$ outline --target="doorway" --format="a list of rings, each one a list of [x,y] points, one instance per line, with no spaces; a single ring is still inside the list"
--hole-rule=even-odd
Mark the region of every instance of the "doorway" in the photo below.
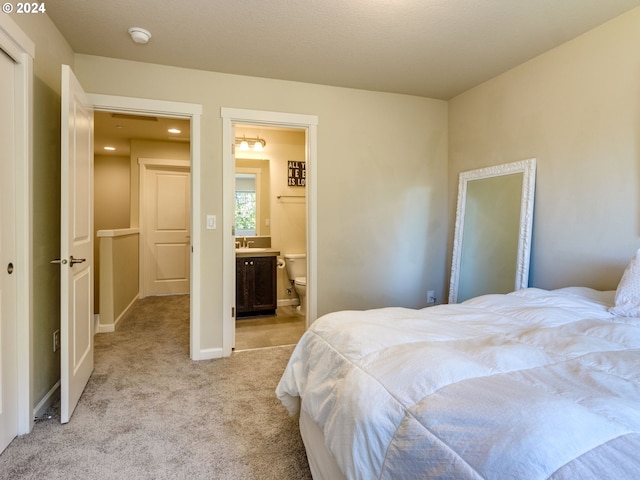
[[[95,114],[95,230],[99,233],[96,239],[95,258],[100,258],[100,242],[104,243],[103,261],[105,273],[102,286],[100,262],[96,262],[95,296],[96,300],[96,312],[100,315],[99,332],[111,332],[139,296],[190,294],[190,207],[191,203],[190,158],[190,119],[101,111]],[[126,265],[121,258],[112,258],[109,252],[126,258]],[[99,294],[101,288],[105,294],[103,299]]]
[[[200,193],[199,182],[194,182],[192,178],[199,178],[200,172],[200,129],[202,109],[201,105],[135,98],[93,94],[89,94],[96,111],[117,113],[123,115],[138,115],[182,119],[190,121],[190,132],[189,136],[190,150],[191,181],[190,190],[190,232],[199,232],[201,227],[199,202],[194,202],[193,198],[200,199]],[[207,352],[202,350],[200,339],[201,332],[200,317],[200,304],[201,288],[199,280],[200,276],[201,249],[199,235],[194,235],[189,238],[191,245],[190,272],[190,297],[189,301],[190,319],[190,357],[193,361],[209,358]],[[137,170],[132,169],[131,184],[138,183],[138,175]],[[139,220],[136,213],[134,221],[133,214],[139,205],[131,206],[132,222]],[[131,202],[137,202],[134,195]]]
[[[246,282],[246,268],[237,269],[235,351],[294,344],[298,341],[306,326],[306,309],[298,285],[294,286],[289,277],[289,264],[285,264],[285,255],[306,255],[306,188],[302,177],[299,182],[291,175],[295,170],[288,167],[292,164],[306,165],[306,130],[302,128],[234,124],[235,156],[235,238],[245,244],[271,248],[271,254],[279,256],[277,261],[267,261],[262,275],[255,274],[255,291],[268,296],[268,303],[275,308],[253,313],[247,304]],[[304,283],[306,260],[298,263],[296,274],[300,286]]]
[[[307,302],[306,327],[315,320],[317,313],[316,291],[317,279],[316,240],[316,226],[317,212],[316,208],[315,169],[317,154],[317,126],[318,120],[317,116],[251,110],[222,108],[221,113],[223,120],[223,195],[226,205],[223,214],[223,276],[224,280],[235,279],[235,182],[235,125],[250,125],[258,127],[304,130],[305,136],[306,187],[306,242],[307,264]],[[236,324],[235,311],[235,282],[226,280],[223,284],[223,356],[229,356],[234,348]]]

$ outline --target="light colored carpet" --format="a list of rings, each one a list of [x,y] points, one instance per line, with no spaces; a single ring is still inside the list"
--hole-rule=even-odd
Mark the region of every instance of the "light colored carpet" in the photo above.
[[[280,347],[234,353],[230,358],[197,362],[189,361],[188,297],[180,297],[152,297],[139,300],[116,333],[97,335],[95,345],[95,370],[69,424],[61,425],[56,411],[54,419],[38,423],[31,434],[15,439],[0,457],[0,478],[20,479],[312,479],[295,417],[290,417],[273,394],[293,347]]]

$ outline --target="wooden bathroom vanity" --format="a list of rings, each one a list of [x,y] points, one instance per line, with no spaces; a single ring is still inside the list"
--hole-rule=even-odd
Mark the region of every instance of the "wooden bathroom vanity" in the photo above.
[[[264,248],[261,252],[236,252],[236,318],[263,315],[274,315],[277,307],[277,279],[276,272],[278,251]]]

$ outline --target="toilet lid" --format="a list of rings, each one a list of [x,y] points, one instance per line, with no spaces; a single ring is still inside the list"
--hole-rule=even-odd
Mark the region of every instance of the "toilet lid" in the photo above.
[[[302,286],[306,286],[306,277],[296,277],[294,280],[295,284]]]

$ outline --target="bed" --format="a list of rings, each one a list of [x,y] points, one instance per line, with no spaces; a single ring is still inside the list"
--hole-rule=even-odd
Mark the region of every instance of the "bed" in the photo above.
[[[506,295],[485,295],[457,304],[435,306],[419,310],[395,308],[330,313],[316,320],[297,345],[275,393],[291,414],[300,414],[300,428],[312,472],[315,480],[434,478],[463,479],[613,479],[640,478],[640,318],[614,312],[616,301],[622,302],[621,285],[617,291],[602,292],[580,286],[548,291],[529,287]]]

